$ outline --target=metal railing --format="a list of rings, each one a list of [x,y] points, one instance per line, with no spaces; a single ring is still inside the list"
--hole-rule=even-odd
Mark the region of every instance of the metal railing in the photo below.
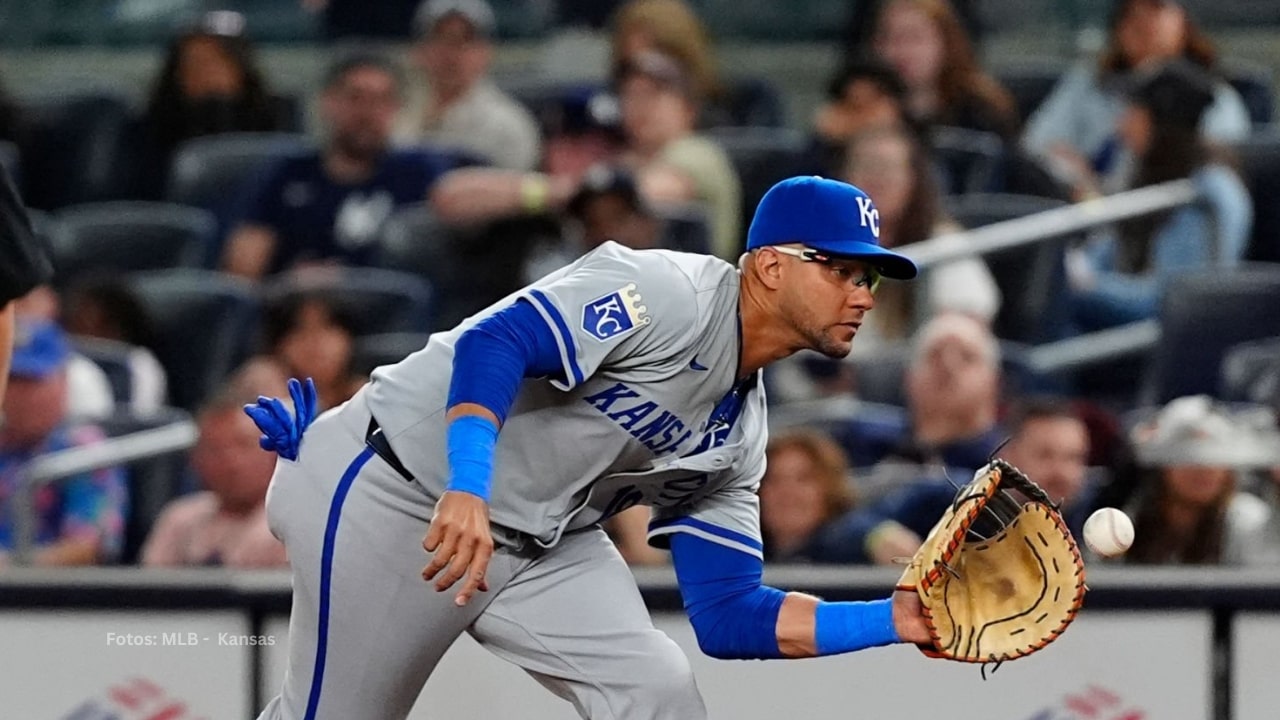
[[[1119,222],[1200,202],[1201,194],[1192,180],[1182,179],[1093,199],[965,231],[950,233],[898,248],[923,270],[962,258],[989,255],[1042,242],[1061,242],[1065,238]],[[1036,346],[1030,351],[1029,364],[1034,371],[1047,374],[1056,373],[1138,353],[1153,348],[1160,338],[1160,326],[1157,320],[1146,320]]]
[[[190,419],[181,419],[164,425],[109,438],[101,442],[37,456],[18,471],[18,483],[9,505],[14,530],[13,541],[13,561],[19,565],[31,564],[36,543],[36,521],[34,499],[39,488],[84,473],[125,464],[139,460],[187,450],[194,445],[198,435],[196,424]]]

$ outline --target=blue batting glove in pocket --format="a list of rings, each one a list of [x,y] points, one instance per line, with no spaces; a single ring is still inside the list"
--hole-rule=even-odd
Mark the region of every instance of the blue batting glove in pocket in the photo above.
[[[245,406],[244,410],[263,434],[258,441],[263,450],[272,451],[289,460],[296,460],[302,436],[316,416],[317,394],[313,381],[309,378],[302,382],[293,377],[287,382],[295,411],[291,414],[279,398],[259,396],[256,404]]]

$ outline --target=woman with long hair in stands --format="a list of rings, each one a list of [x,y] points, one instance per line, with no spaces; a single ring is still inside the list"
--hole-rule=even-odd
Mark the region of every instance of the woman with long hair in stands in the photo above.
[[[880,214],[880,242],[885,247],[901,247],[962,229],[945,214],[928,151],[910,130],[900,124],[869,129],[855,135],[847,146],[842,179],[863,189],[874,201]],[[971,257],[944,264],[930,270],[916,283],[882,287],[877,296],[877,311],[868,315],[859,333],[890,340],[904,340],[926,319],[941,311],[963,312],[990,324],[1000,307],[1000,292],[988,268],[980,258]],[[876,344],[863,342],[863,347]]]
[[[1099,234],[1083,247],[1067,252],[1067,272],[1075,321],[1080,330],[1095,330],[1154,317],[1167,280],[1179,273],[1214,268],[1230,269],[1241,261],[1252,229],[1253,205],[1247,189],[1228,161],[1204,140],[1199,125],[1214,100],[1212,77],[1192,63],[1177,60],[1131,88],[1129,104],[1118,124],[1118,132],[1136,164],[1133,186],[1142,187],[1189,178],[1199,190],[1203,201],[1161,213],[1151,214],[1122,223],[1117,232]]]
[[[1125,107],[1123,90],[1135,73],[1143,73],[1179,57],[1213,75],[1212,100],[1198,127],[1206,138],[1219,144],[1243,139],[1252,129],[1247,109],[1237,92],[1218,74],[1218,55],[1211,40],[1198,26],[1180,3],[1173,0],[1116,0],[1109,20],[1107,44],[1095,64],[1081,64],[1068,71],[1028,121],[1022,144],[1031,153],[1045,160],[1062,181],[1073,187],[1078,198],[1087,197],[1103,189],[1123,188],[1127,160],[1115,128]]]
[[[1279,550],[1267,527],[1273,511],[1262,499],[1237,487],[1241,469],[1275,461],[1274,433],[1268,438],[1239,416],[1233,415],[1206,396],[1178,398],[1165,406],[1153,421],[1139,425],[1135,431],[1135,448],[1144,473],[1138,495],[1128,511],[1135,520],[1135,540],[1124,561],[1137,564],[1206,564],[1239,565],[1273,562]]]
[[[855,505],[855,497],[848,476],[849,468],[846,454],[832,438],[816,430],[800,429],[779,434],[771,439],[766,451],[767,468],[760,487],[761,520],[766,558],[772,561],[809,559],[806,547],[824,525],[839,517]]]
[[[874,51],[897,70],[908,89],[908,107],[916,121],[925,126],[950,126],[995,133],[1005,139],[1012,139],[1018,131],[1017,110],[1011,95],[991,76],[982,69],[965,28],[951,4],[945,0],[890,0],[881,9],[877,17],[872,38]]]
[[[271,94],[245,29],[243,16],[233,12],[209,12],[199,23],[174,37],[169,43],[161,69],[156,78],[139,128],[141,151],[139,162],[137,195],[141,197],[161,197],[173,154],[184,141],[197,137],[229,132],[260,132],[298,129],[293,110],[287,102]]]

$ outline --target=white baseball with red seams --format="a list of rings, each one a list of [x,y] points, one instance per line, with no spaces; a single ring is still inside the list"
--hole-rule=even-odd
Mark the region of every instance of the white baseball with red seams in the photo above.
[[[1086,521],[1083,528],[1084,539],[1089,548],[1105,557],[1117,556],[1128,550],[1134,539],[1134,527],[1130,518],[1119,509],[1107,507],[1095,511]]]

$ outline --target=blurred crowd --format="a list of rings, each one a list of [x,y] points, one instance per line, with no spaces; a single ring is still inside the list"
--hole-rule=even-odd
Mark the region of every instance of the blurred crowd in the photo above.
[[[684,0],[613,2],[604,27],[610,54],[600,82],[505,83],[490,70],[502,40],[487,0],[390,3],[377,19],[332,0],[324,11],[350,27],[400,25],[407,44],[336,44],[312,98],[276,93],[241,14],[215,11],[173,36],[142,108],[123,108],[101,97],[36,108],[0,92],[0,165],[21,188],[55,259],[54,281],[15,301],[18,330],[0,434],[0,567],[14,561],[18,499],[33,509],[31,562],[42,565],[96,564],[278,566],[288,561],[266,524],[264,502],[274,462],[240,408],[261,395],[283,396],[288,377],[312,377],[326,409],[350,399],[378,364],[394,361],[463,318],[606,241],[738,258],[755,203],[772,182],[797,173],[841,178],[866,190],[879,208],[882,245],[900,248],[932,239],[963,246],[968,229],[1177,180],[1190,180],[1198,201],[998,256],[969,256],[932,267],[914,284],[885,283],[846,361],[799,355],[769,370],[773,430],[759,499],[770,562],[889,564],[912,553],[960,486],[998,450],[1058,500],[1075,534],[1094,508],[1121,507],[1136,521],[1137,539],[1122,563],[1239,565],[1280,563],[1280,264],[1280,231],[1268,223],[1240,150],[1264,135],[1271,105],[1241,94],[1259,90],[1229,72],[1211,38],[1176,0],[1114,0],[1101,53],[1059,73],[1039,98],[1016,97],[980,60],[970,3],[912,0],[858,3],[841,62],[807,128],[784,127],[785,89],[731,71],[715,56],[715,33]],[[190,416],[199,432],[191,451],[88,472],[23,491],[25,473],[46,455]],[[1164,323],[1164,364],[1178,366],[1176,352],[1199,351],[1196,382],[1174,383],[1158,357],[1119,356],[1070,372],[1046,373],[1036,349],[1146,320]],[[1168,289],[1187,276],[1219,279],[1193,303],[1220,312],[1177,336]],[[610,531],[630,562],[660,565],[666,554],[645,546],[643,509],[613,518]],[[1223,282],[1238,293],[1213,295]]]

